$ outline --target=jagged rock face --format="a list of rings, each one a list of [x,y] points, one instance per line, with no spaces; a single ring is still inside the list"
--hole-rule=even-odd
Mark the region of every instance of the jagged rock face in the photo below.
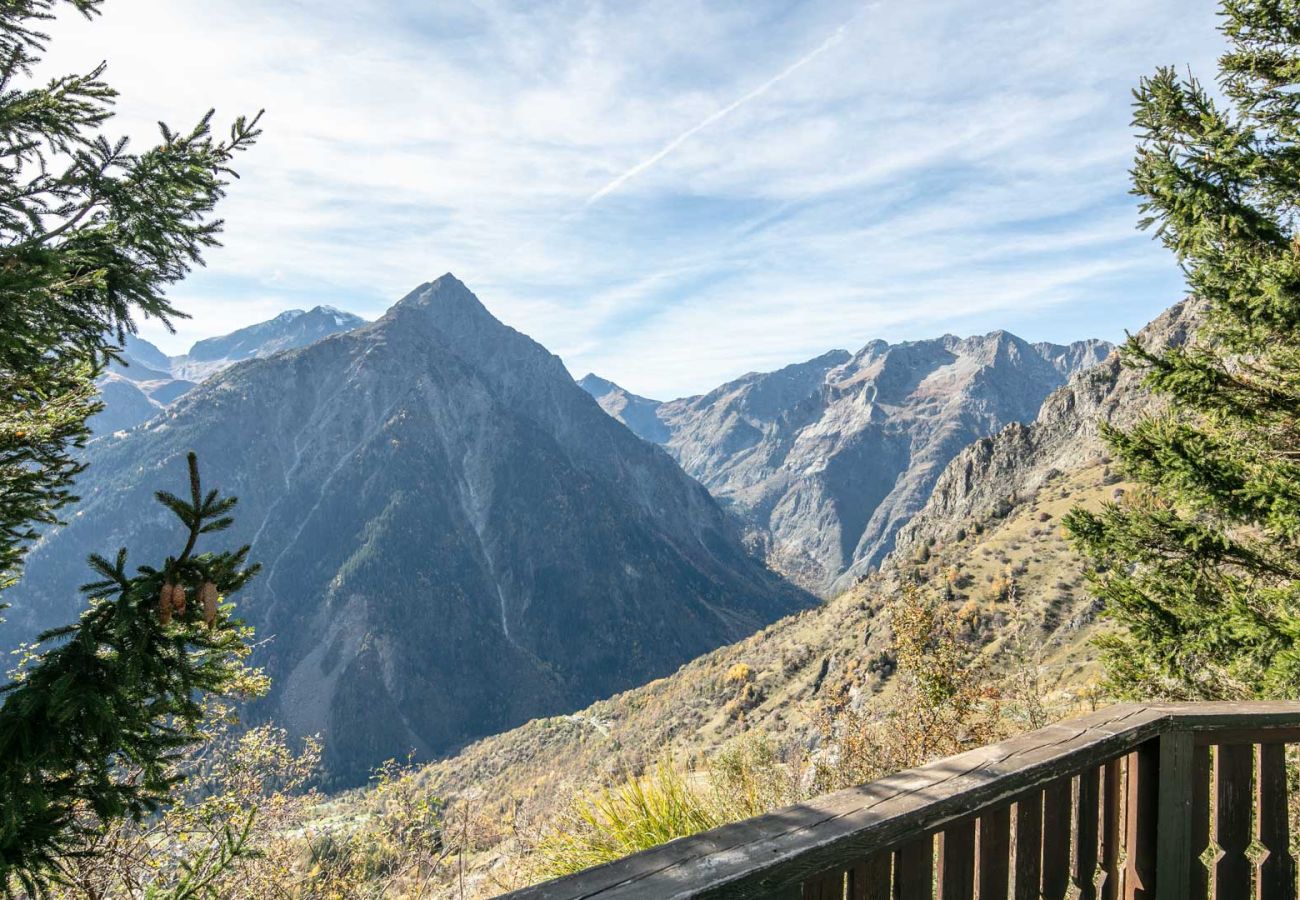
[[[181,399],[164,415],[132,433],[96,442],[79,488],[84,500],[69,525],[34,548],[23,583],[12,595],[10,632],[68,620],[87,552],[127,545],[141,562],[174,551],[175,531],[150,498],[153,489],[180,485],[185,451],[197,449],[206,482],[241,497],[235,529],[220,536],[221,544],[249,542],[264,570],[241,597],[240,610],[270,642],[258,658],[275,681],[266,712],[298,734],[323,732],[329,769],[342,781],[356,781],[379,761],[415,750],[426,758],[537,716],[576,709],[591,700],[651,679],[811,602],[744,552],[733,525],[714,500],[659,448],[640,440],[605,414],[545,349],[494,319],[461,283],[448,276],[418,288],[370,326],[225,371]]]
[[[662,442],[687,471],[751,525],[766,544],[772,564],[809,589],[834,594],[880,563],[892,548],[897,530],[922,506],[942,469],[969,442],[998,431],[1009,422],[1032,420],[1044,398],[1076,370],[1095,364],[1109,353],[1109,343],[1088,340],[1071,345],[1031,344],[1004,332],[965,339],[953,337],[894,345],[875,340],[854,355],[841,350],[771,373],[749,375],[702,396],[656,405],[652,417],[670,432]],[[641,424],[650,411],[642,408],[636,420],[610,400],[626,393],[613,386],[603,392],[602,405],[648,439],[659,440]]]
[[[1077,470],[1107,456],[1100,430],[1104,423],[1124,428],[1157,409],[1159,403],[1141,385],[1141,372],[1123,366],[1117,354],[1097,365],[1080,371],[1045,400],[1037,417],[1031,423],[1012,423],[995,435],[977,441],[953,458],[940,475],[926,504],[899,533],[897,544],[900,557],[907,557],[922,540],[946,540],[969,521],[980,520],[1034,492],[1058,473]],[[1186,300],[1165,311],[1137,334],[1143,345],[1152,350],[1185,344],[1200,324],[1204,304]]]

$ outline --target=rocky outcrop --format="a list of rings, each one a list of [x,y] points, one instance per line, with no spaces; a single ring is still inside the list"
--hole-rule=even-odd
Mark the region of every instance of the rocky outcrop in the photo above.
[[[996,434],[975,442],[954,457],[938,478],[925,507],[902,529],[898,537],[899,554],[906,557],[921,540],[946,539],[969,521],[983,519],[1034,493],[1055,475],[1106,460],[1106,451],[1101,436],[1102,423],[1125,427],[1157,408],[1156,402],[1141,384],[1141,373],[1122,364],[1117,354],[1097,365],[1079,372],[1046,399],[1037,417],[1030,423],[1012,423]],[[1138,340],[1151,349],[1184,344],[1197,328],[1203,306],[1186,300],[1167,310],[1138,333]]]

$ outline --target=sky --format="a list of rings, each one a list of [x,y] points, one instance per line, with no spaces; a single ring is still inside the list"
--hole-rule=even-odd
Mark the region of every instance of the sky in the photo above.
[[[121,94],[110,130],[143,149],[156,139],[158,120],[180,129],[214,106],[220,123],[265,108],[265,137],[236,163],[241,176],[221,205],[225,244],[169,295],[191,316],[172,334],[146,321],[141,332],[169,353],[289,309],[329,304],[373,319],[411,289],[450,270],[498,317],[558,353],[576,378],[591,370],[643,395],[664,399],[705,391],[733,377],[868,343],[1007,329],[1031,340],[1119,339],[1183,296],[1182,277],[1169,253],[1136,228],[1136,200],[1129,193],[1131,89],[1158,65],[1186,66],[1211,81],[1221,44],[1213,0],[883,0],[876,2],[495,0],[107,0],[104,15],[89,23],[66,13],[55,23],[42,77],[108,62],[107,78]]]

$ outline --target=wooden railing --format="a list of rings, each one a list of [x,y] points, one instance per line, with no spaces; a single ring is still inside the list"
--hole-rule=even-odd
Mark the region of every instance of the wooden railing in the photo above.
[[[1121,705],[752,819],[722,827],[509,895],[517,900],[667,900],[671,898],[771,898],[775,900],[974,900],[1047,898],[1194,900],[1295,900],[1297,869],[1291,853],[1285,744],[1300,743],[1300,702]]]

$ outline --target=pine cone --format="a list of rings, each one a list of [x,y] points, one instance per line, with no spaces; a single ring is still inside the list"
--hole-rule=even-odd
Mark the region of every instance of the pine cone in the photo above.
[[[200,586],[199,599],[202,605],[203,617],[206,624],[210,628],[214,625],[217,613],[218,595],[217,586],[210,581],[206,581]]]
[[[166,626],[170,624],[172,616],[172,590],[174,585],[167,583],[163,585],[160,593],[158,607],[159,625]]]
[[[173,609],[180,614],[184,614],[186,607],[186,602],[187,598],[185,588],[181,585],[175,583],[172,588],[171,600]]]

